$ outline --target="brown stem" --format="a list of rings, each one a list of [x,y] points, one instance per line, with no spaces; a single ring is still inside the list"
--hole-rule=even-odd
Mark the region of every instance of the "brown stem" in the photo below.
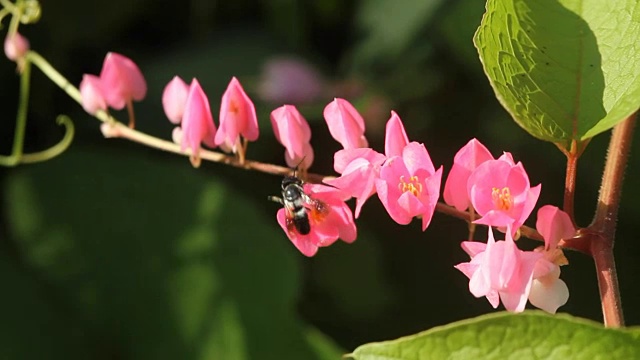
[[[624,173],[631,145],[636,118],[636,113],[614,127],[608,150],[595,216],[587,231],[599,235],[591,238],[591,250],[595,263],[605,326],[612,327],[624,326],[624,321],[613,253],[615,234]]]
[[[563,209],[570,217],[575,227],[574,208],[574,198],[576,182],[577,164],[578,157],[577,148],[577,144],[575,140],[571,144],[571,148],[569,152],[566,153],[567,157],[567,162],[565,182],[564,199],[564,204]]]

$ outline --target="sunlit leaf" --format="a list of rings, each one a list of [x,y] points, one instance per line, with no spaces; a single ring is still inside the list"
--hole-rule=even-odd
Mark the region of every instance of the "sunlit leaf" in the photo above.
[[[379,360],[458,359],[631,359],[640,358],[640,339],[632,333],[618,329],[606,329],[600,324],[567,315],[559,315],[553,316],[542,312],[533,311],[520,314],[502,313],[492,314],[462,321],[439,327],[414,335],[391,341],[362,345],[353,352],[352,357],[358,360]]]
[[[488,0],[486,12],[474,40],[486,73],[500,101],[520,126],[539,139],[555,142],[568,149],[572,141],[582,142],[610,128],[634,112],[640,105],[640,52],[638,48],[640,37],[640,8],[635,0],[506,0]]]

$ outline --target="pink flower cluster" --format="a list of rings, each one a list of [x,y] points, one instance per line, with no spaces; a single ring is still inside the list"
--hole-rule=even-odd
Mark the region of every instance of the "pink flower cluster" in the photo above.
[[[519,250],[515,241],[521,227],[533,211],[540,194],[541,185],[532,186],[523,165],[506,152],[496,159],[478,140],[472,139],[457,153],[444,187],[444,201],[460,211],[468,211],[479,216],[474,222],[488,226],[488,242],[462,241],[462,247],[471,260],[454,266],[469,278],[469,290],[475,297],[486,297],[494,308],[501,302],[508,311],[523,311],[528,300],[532,305],[553,313],[568,300],[568,288],[560,278],[560,266],[568,263],[558,245],[560,239],[572,237],[576,231],[569,216],[554,206],[547,205],[539,209],[536,226],[546,245],[532,251]],[[370,148],[365,135],[365,121],[353,105],[344,99],[336,98],[325,107],[323,114],[331,136],[343,146],[334,156],[334,169],[341,176],[324,180],[324,184],[304,184],[296,177],[283,180],[283,199],[274,199],[284,205],[276,214],[277,221],[297,249],[306,256],[314,256],[320,247],[326,247],[341,239],[348,243],[355,241],[357,234],[354,218],[358,218],[366,201],[375,193],[392,219],[399,224],[408,224],[415,218],[420,219],[423,232],[429,226],[439,198],[443,168],[436,169],[424,144],[409,140],[400,117],[393,110],[386,125],[384,154]],[[208,99],[199,81],[195,78],[188,84],[176,76],[166,85],[162,97],[162,104],[168,119],[177,126],[173,132],[173,139],[190,158],[194,167],[199,165],[202,144],[236,154],[242,163],[248,141],[257,141],[259,130],[255,106],[237,79],[233,77],[221,99],[218,128],[214,123]],[[83,107],[90,113],[109,108],[120,109],[146,95],[146,84],[140,70],[129,58],[110,52],[105,59],[100,76],[85,75],[80,86]],[[288,166],[305,172],[314,161],[310,126],[295,106],[285,104],[271,112],[270,118],[275,137],[285,147],[284,158]],[[349,198],[356,198],[355,215],[345,203]],[[17,40],[9,50],[8,55],[18,52],[20,44]],[[504,240],[495,240],[494,229],[505,233]]]
[[[200,163],[199,155],[202,143],[211,148],[219,147],[228,152],[239,153],[244,155],[245,147],[241,140],[250,141],[258,140],[259,131],[255,107],[238,80],[233,76],[222,98],[219,116],[220,121],[219,128],[215,126],[208,99],[198,80],[194,78],[188,86],[180,77],[176,76],[165,86],[162,97],[162,102],[165,113],[171,122],[181,126],[174,129],[173,136],[174,142],[180,144],[182,151],[189,150],[192,164],[197,167]]]
[[[510,153],[505,153],[497,159],[476,139],[472,139],[455,156],[453,166],[445,184],[444,201],[462,211],[469,209],[481,217],[474,222],[489,226],[488,243],[467,241],[462,243],[462,247],[472,259],[468,262],[455,266],[470,279],[469,288],[472,294],[477,297],[485,296],[495,309],[501,301],[507,310],[518,312],[523,311],[528,300],[534,306],[553,313],[568,300],[568,289],[565,283],[559,279],[560,271],[559,265],[564,265],[566,260],[557,246],[559,239],[574,236],[575,229],[568,215],[554,206],[546,205],[539,209],[536,227],[545,240],[545,246],[534,251],[522,251],[517,248],[514,237],[534,208],[540,193],[540,185],[532,187],[522,163],[516,163]],[[493,227],[506,232],[504,241],[494,240]]]
[[[80,90],[83,108],[90,114],[94,114],[99,110],[105,110],[109,107],[118,110],[123,109],[125,106],[132,107],[132,101],[140,101],[146,96],[147,88],[146,82],[138,66],[130,59],[117,53],[110,52],[105,57],[99,77],[91,74],[85,74],[80,85]]]

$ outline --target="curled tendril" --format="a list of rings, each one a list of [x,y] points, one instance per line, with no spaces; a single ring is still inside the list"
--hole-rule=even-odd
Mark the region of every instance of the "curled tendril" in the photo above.
[[[24,24],[32,24],[38,22],[41,16],[41,8],[40,4],[38,0],[25,0],[22,5],[22,13],[20,17],[20,22]]]
[[[65,115],[59,115],[56,120],[56,123],[65,127],[65,133],[62,139],[56,144],[45,150],[37,152],[25,154],[15,154],[8,156],[0,156],[0,165],[9,166],[14,166],[23,162],[23,164],[40,162],[48,160],[59,155],[69,147],[73,139],[75,133],[75,129],[73,123],[69,117]]]
[[[39,152],[31,153],[22,155],[20,161],[22,163],[34,163],[48,160],[57,156],[64,152],[71,144],[75,133],[75,129],[73,123],[69,117],[65,115],[59,115],[56,120],[56,123],[65,127],[65,133],[62,139],[58,143],[47,149]]]
[[[3,29],[2,21],[6,16],[11,14],[11,13],[8,9],[4,8],[0,9],[0,30]]]

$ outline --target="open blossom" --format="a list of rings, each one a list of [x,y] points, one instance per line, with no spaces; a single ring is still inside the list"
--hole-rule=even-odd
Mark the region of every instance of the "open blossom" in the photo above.
[[[292,168],[308,169],[312,164],[314,157],[314,153],[310,144],[311,132],[309,125],[305,119],[293,105],[284,105],[272,111],[270,118],[276,139],[285,147],[285,160],[288,166]]]
[[[106,101],[109,106],[117,110],[123,109],[128,102],[144,100],[147,90],[147,84],[138,66],[129,58],[117,53],[111,52],[106,55],[100,75],[103,86],[103,94]]]
[[[468,192],[468,180],[473,171],[481,164],[489,160],[494,160],[489,150],[475,138],[471,140],[457,152],[454,158],[454,163],[445,183],[443,197],[446,203],[453,206],[460,211],[464,211],[469,207],[470,203]]]
[[[5,39],[4,44],[4,50],[5,54],[9,60],[16,61],[23,57],[26,54],[30,47],[29,41],[23,36],[20,33],[16,32],[8,35]]]
[[[559,307],[563,305],[568,301],[569,295],[568,288],[564,281],[559,278],[560,274],[560,265],[565,265],[567,262],[562,252],[557,246],[560,239],[572,237],[575,233],[575,228],[568,214],[554,206],[546,205],[538,209],[536,227],[542,235],[545,241],[545,248],[538,249],[543,256],[536,264],[534,271],[534,277],[531,290],[529,296],[529,300],[532,305],[551,313],[555,313]]]
[[[306,235],[301,235],[297,231],[288,229],[286,211],[283,207],[278,211],[277,216],[278,223],[298,250],[305,255],[310,257],[315,255],[320,247],[325,247],[330,245],[339,239],[351,244],[357,238],[357,231],[350,208],[344,202],[348,197],[339,190],[328,186],[317,184],[304,184],[304,190],[312,199],[320,201],[326,205],[326,211],[320,213],[308,207],[307,212],[309,217],[310,227],[310,233]]]
[[[182,120],[183,115],[189,90],[189,86],[178,76],[175,76],[165,87],[163,91],[162,98],[163,109],[168,119],[174,124],[179,124]]]
[[[385,154],[388,158],[395,156],[402,156],[402,151],[409,142],[404,126],[400,118],[395,111],[391,111],[391,116],[386,125],[385,132]]]
[[[369,148],[356,148],[352,149],[344,149],[337,152],[334,156],[334,167],[335,171],[342,174],[340,177],[334,179],[326,180],[324,182],[345,192],[356,199],[355,217],[358,218],[362,207],[368,198],[376,192],[375,185],[375,179],[379,177],[380,168],[387,157]]]
[[[471,203],[482,218],[475,221],[476,223],[498,227],[506,227],[510,225],[514,234],[525,221],[532,211],[539,196],[541,185],[531,188],[527,173],[520,162],[515,164],[510,154],[506,153],[498,159],[486,161],[479,165],[469,177],[467,187]]]
[[[85,74],[80,84],[79,89],[81,97],[82,106],[84,110],[93,115],[99,110],[106,110],[107,108],[106,100],[104,99],[101,79],[95,75]]]
[[[422,230],[424,231],[431,221],[439,195],[442,172],[442,166],[436,171],[424,145],[416,142],[411,142],[403,149],[402,156],[395,156],[387,160],[380,170],[380,178],[375,180],[376,190],[379,198],[392,219],[400,224],[409,224],[414,216],[422,217]]]
[[[257,117],[254,104],[245,92],[237,78],[233,77],[222,97],[219,119],[220,123],[215,139],[215,143],[224,149],[228,149],[235,153],[240,142],[240,134],[248,141],[256,141],[259,135],[259,130],[257,121]]]
[[[470,241],[462,242],[462,247],[471,258],[470,262],[462,263],[454,266],[470,279],[469,290],[476,297],[486,297],[495,309],[501,301],[508,311],[519,312],[524,310],[531,288],[536,264],[542,257],[542,253],[522,251],[518,249],[511,235],[511,230],[507,231],[505,240],[496,242],[494,238],[492,228],[489,227],[488,243],[483,243]]]
[[[199,155],[200,147],[203,142],[210,147],[215,147],[214,138],[215,140],[216,129],[210,109],[209,100],[195,77],[190,85],[182,121],[182,129],[180,137],[180,141],[182,152],[189,148],[192,154],[190,159],[193,165],[197,167],[200,161]]]
[[[329,129],[331,136],[342,145],[344,149],[367,147],[368,143],[364,135],[365,125],[363,118],[353,106],[345,99],[337,98],[326,106],[323,113]]]

